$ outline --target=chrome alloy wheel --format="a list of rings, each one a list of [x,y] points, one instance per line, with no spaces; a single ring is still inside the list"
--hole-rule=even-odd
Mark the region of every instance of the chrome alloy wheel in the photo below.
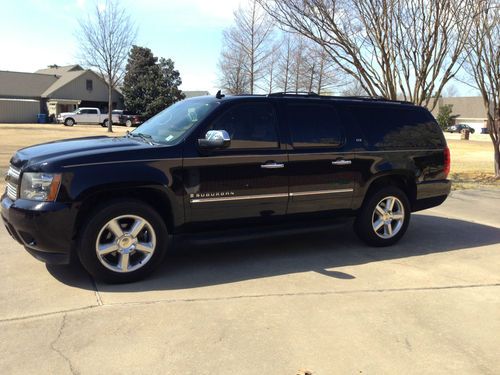
[[[107,222],[102,228],[97,236],[96,245],[96,253],[99,260],[105,267],[115,272],[125,273],[137,270],[146,265],[153,255],[156,245],[156,236],[151,224],[143,218],[135,215],[123,215],[115,218]]]
[[[389,196],[382,199],[376,206],[372,215],[372,227],[378,237],[385,239],[389,239],[395,236],[400,231],[403,226],[405,218],[404,206],[400,200],[393,196]]]

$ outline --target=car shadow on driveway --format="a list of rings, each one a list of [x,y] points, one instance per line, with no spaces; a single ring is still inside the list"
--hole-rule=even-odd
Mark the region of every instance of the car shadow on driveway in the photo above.
[[[181,248],[168,255],[162,267],[146,280],[130,284],[114,285],[99,284],[99,290],[105,292],[137,292],[155,290],[171,290],[186,289],[310,271],[314,271],[335,278],[347,280],[356,278],[355,276],[331,269],[387,260],[397,259],[478,247],[500,243],[500,229],[493,227],[461,220],[418,214],[412,216],[412,222],[404,238],[397,244],[391,247],[377,248],[367,246],[355,237],[350,225],[342,225],[327,231],[317,231],[305,234],[239,242],[223,243],[215,245],[201,245],[190,248]],[[87,277],[84,272],[74,267],[47,266],[48,271],[61,282],[76,287],[85,287],[86,283],[81,282],[82,278]]]

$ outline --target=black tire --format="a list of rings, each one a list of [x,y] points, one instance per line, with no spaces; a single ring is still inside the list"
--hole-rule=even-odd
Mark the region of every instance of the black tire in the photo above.
[[[65,118],[64,125],[67,126],[74,126],[75,122],[73,118],[67,118],[66,120]]]
[[[77,251],[79,259],[84,267],[94,278],[110,283],[125,283],[137,281],[148,276],[159,266],[165,255],[168,241],[168,235],[166,226],[160,215],[150,206],[138,200],[118,200],[97,208],[90,215],[79,236]],[[138,250],[128,248],[127,259],[130,259],[130,267],[139,267],[138,269],[122,272],[111,269],[113,261],[116,260],[116,268],[121,266],[121,254],[118,250],[100,257],[97,254],[97,246],[118,246],[119,238],[125,237],[133,228],[122,228],[125,236],[119,237],[114,236],[112,231],[107,229],[110,222],[117,218],[122,221],[131,216],[137,217],[146,221],[146,227],[141,235],[153,236],[153,240],[149,239],[148,242],[155,244],[151,255],[143,265],[142,263],[147,258],[145,254]],[[108,244],[101,245],[100,239],[107,236],[112,238]]]
[[[109,121],[108,120],[104,120],[102,124],[100,125],[105,128],[108,127],[108,123]]]
[[[359,212],[354,223],[354,229],[359,238],[369,245],[379,247],[389,246],[394,244],[399,241],[406,231],[410,222],[411,210],[409,201],[405,193],[397,187],[392,186],[383,187],[370,193]],[[383,204],[384,198],[393,197],[397,198],[396,203],[397,206],[401,205],[404,212],[399,212],[399,216],[403,216],[400,227],[397,221],[387,221],[393,224],[386,224],[391,226],[391,232],[395,227],[398,231],[388,238],[382,238],[381,236],[386,235],[385,223],[377,232],[374,227],[378,223],[374,221],[377,218],[383,222],[380,214],[374,212],[379,204]],[[387,214],[393,215],[392,210]],[[381,229],[384,233],[380,233]]]
[[[127,127],[131,127],[133,124],[131,120],[129,119],[128,118],[125,122],[125,126]]]

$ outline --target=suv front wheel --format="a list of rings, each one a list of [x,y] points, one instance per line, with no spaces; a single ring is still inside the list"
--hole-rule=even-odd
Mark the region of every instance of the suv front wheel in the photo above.
[[[410,205],[406,194],[400,189],[393,186],[389,186],[375,191],[370,195],[358,214],[354,226],[355,231],[360,238],[369,245],[378,247],[389,246],[399,241],[406,231],[409,224],[411,211]]]
[[[166,252],[167,236],[167,230],[164,222],[157,212],[150,206],[139,201],[127,201],[123,200],[112,203],[94,211],[85,225],[80,237],[78,249],[78,254],[82,264],[91,275],[100,280],[116,283],[137,281],[149,275],[161,262]]]

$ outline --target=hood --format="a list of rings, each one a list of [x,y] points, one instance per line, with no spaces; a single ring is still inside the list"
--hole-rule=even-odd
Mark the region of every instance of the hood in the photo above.
[[[62,117],[70,115],[75,115],[75,112],[63,112],[58,115],[58,116]]]
[[[20,150],[15,153],[11,160],[11,164],[18,168],[24,168],[31,167],[35,169],[39,166],[72,164],[76,161],[79,163],[104,161],[111,160],[119,160],[126,155],[135,151],[154,148],[155,147],[139,140],[125,137],[119,137],[96,136],[51,142],[28,147]]]

